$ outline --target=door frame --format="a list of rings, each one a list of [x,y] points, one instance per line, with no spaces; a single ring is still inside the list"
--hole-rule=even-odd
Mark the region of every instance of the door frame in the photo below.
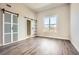
[[[3,14],[3,43],[2,45],[5,45],[17,42],[18,40],[17,38],[17,41],[13,41],[13,29],[12,31],[13,23],[13,15],[16,15],[5,11]],[[5,41],[4,36],[5,38],[4,28],[5,30],[5,13],[11,14],[11,42],[7,43],[4,42]],[[18,28],[18,17],[17,19],[17,30]],[[17,33],[18,35],[18,30]]]
[[[27,36],[31,36],[32,32],[32,21],[29,19],[26,20],[29,21],[30,21],[30,35],[27,34]],[[28,27],[27,26],[27,28],[28,28]]]

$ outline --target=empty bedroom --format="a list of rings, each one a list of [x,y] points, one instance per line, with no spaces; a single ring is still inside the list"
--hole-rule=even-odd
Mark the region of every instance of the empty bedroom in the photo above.
[[[79,3],[0,3],[0,55],[79,55],[79,30],[78,32],[79,28],[78,26],[79,24],[79,16],[78,18],[79,12]]]

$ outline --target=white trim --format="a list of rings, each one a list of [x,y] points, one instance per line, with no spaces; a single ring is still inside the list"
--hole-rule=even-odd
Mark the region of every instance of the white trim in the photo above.
[[[13,14],[11,14],[11,43],[13,43],[13,28],[12,30],[13,24]]]
[[[72,44],[76,49],[79,53],[79,48],[76,43],[78,42],[76,42],[71,39],[72,40],[70,40]]]
[[[4,33],[7,34],[12,34],[10,33]]]
[[[19,32],[13,32],[15,34]]]
[[[4,12],[3,15],[3,46],[4,44],[4,36],[5,38],[4,33]]]
[[[13,23],[15,25],[19,25],[17,23]]]
[[[39,37],[43,37],[50,38],[54,39],[53,38],[64,40],[69,40],[69,38],[68,38],[56,37],[49,36],[37,35]]]
[[[10,24],[12,23],[4,22],[6,24]]]

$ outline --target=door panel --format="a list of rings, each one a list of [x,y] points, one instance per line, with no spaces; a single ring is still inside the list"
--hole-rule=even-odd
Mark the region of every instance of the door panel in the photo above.
[[[19,34],[15,33],[13,35],[13,41],[17,41],[18,39],[18,35]]]
[[[11,41],[11,34],[5,34],[4,39],[5,39],[4,41],[5,45],[6,43],[10,43]]]
[[[13,41],[17,41],[18,39],[18,19],[16,15],[13,15],[13,29],[12,27],[13,33]]]
[[[4,33],[11,33],[11,24],[6,24],[3,26],[5,26],[4,31],[5,29]]]
[[[13,33],[15,32],[19,32],[18,31],[17,25],[13,24]]]
[[[16,24],[18,23],[17,16],[13,15],[13,23],[17,23]]]
[[[11,14],[7,13],[5,13],[4,20],[4,22],[11,23]]]
[[[4,44],[10,43],[11,41],[11,14],[7,13],[4,13]]]
[[[9,13],[6,12],[2,15],[4,15],[3,18],[4,16],[3,26],[4,24],[3,29],[4,29],[3,33],[4,37],[3,35],[4,39],[3,37],[4,44],[6,44],[11,43],[18,40],[18,20],[16,15]]]

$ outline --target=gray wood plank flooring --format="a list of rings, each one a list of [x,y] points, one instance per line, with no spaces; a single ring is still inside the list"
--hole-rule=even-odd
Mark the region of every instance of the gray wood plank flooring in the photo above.
[[[24,40],[14,43],[4,46],[1,46],[0,49],[0,55],[79,55],[79,51],[78,53],[77,51],[73,46],[70,41],[66,40],[54,39],[45,38],[35,37],[33,38],[31,38]]]

